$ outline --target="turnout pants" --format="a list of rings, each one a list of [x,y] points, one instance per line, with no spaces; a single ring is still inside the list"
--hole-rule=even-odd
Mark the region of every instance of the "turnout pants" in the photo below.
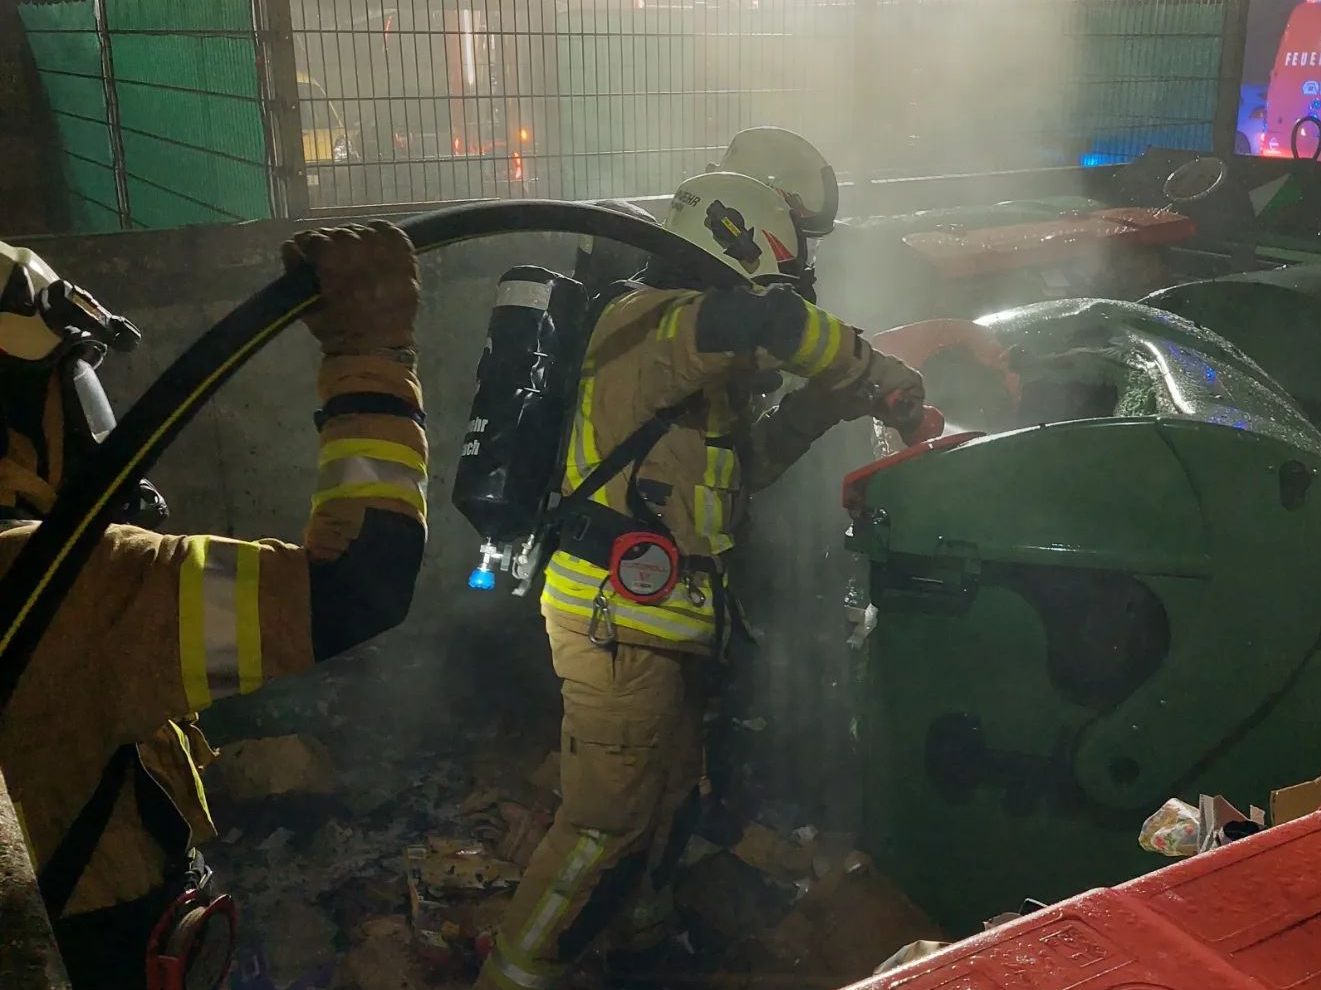
[[[551,828],[536,850],[503,921],[494,948],[476,983],[478,990],[549,990],[607,927],[623,948],[638,949],[667,935],[669,912],[656,906],[665,904],[669,883],[699,810],[698,786],[703,766],[701,733],[703,709],[702,656],[633,645],[594,646],[587,637],[548,623],[554,666],[562,682],[561,805]]]

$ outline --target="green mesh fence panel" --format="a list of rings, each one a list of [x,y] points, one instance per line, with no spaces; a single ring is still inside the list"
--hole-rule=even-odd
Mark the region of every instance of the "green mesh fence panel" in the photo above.
[[[109,46],[121,160],[116,162],[104,84],[101,41],[91,0],[49,3],[23,2],[20,11],[64,151],[64,180],[69,192],[69,214],[75,229],[89,232],[120,227],[115,168],[123,170],[129,226],[161,227],[270,217],[269,169],[250,0],[104,0],[104,34]]]
[[[1082,56],[1073,90],[1076,134],[1091,141],[1082,163],[1098,166],[1131,160],[1150,146],[1205,151],[1212,147],[1226,0],[1089,0],[1078,7],[1077,30],[1083,43],[1077,47]]]
[[[257,61],[250,0],[208,0],[204,3],[181,0],[106,0],[106,19],[112,50],[125,171],[133,222],[152,227],[270,217],[270,203],[265,135],[256,65]]]
[[[575,198],[665,193],[718,157],[734,131],[753,124],[775,124],[798,130],[819,146],[845,179],[1127,161],[1152,145],[1191,149],[1211,148],[1226,0],[470,0],[290,0],[309,198],[312,209],[489,196]]]
[[[18,8],[54,120],[62,151],[61,170],[69,221],[75,230],[91,232],[114,230],[120,227],[112,149],[102,77],[101,58],[91,0],[44,4],[24,3]]]

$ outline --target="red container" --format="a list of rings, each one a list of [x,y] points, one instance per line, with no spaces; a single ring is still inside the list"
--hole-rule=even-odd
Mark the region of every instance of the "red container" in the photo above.
[[[1116,888],[1094,890],[952,946],[935,955],[856,985],[867,990],[1018,990],[1321,990],[1321,812],[1170,866]]]

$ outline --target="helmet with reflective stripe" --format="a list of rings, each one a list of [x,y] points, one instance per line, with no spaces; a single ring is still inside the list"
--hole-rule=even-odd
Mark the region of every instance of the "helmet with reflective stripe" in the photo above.
[[[832,231],[838,212],[839,189],[834,170],[818,150],[800,134],[782,128],[765,126],[745,129],[734,136],[720,163],[713,166],[713,170],[735,172],[755,178],[777,190],[784,197],[805,235],[809,237],[822,237]]]
[[[763,284],[799,280],[807,267],[806,243],[783,198],[769,186],[745,175],[727,172],[711,172],[689,178],[678,187],[661,225],[706,251],[746,277]]]
[[[62,279],[35,252],[0,242],[0,517],[29,518],[42,516],[75,463],[100,444],[115,426],[115,416],[95,371],[108,349],[126,350],[135,345],[140,335],[130,321],[106,311],[89,293]],[[144,478],[117,513],[117,519],[155,525],[164,520],[167,512],[163,498]]]

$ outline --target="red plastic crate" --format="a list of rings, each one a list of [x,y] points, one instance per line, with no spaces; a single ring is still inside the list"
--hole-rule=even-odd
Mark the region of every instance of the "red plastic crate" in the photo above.
[[[935,955],[856,985],[867,990],[1018,990],[1074,990],[1321,990],[1321,812],[1170,866],[1115,888],[1094,890],[951,946]]]

